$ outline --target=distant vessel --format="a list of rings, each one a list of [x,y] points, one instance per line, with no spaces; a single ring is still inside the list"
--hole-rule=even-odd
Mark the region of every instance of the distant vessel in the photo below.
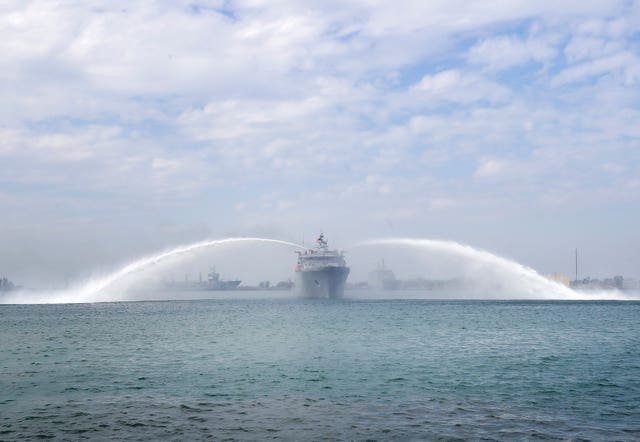
[[[5,277],[1,277],[3,278],[0,278],[0,292],[6,292],[14,290],[18,290],[22,288],[21,286],[17,286],[12,282]]]
[[[169,289],[192,290],[235,290],[240,284],[242,280],[226,280],[220,279],[220,275],[216,271],[213,266],[208,274],[208,279],[205,281],[196,281],[192,282],[187,280],[183,282],[169,281],[165,282],[165,288]]]
[[[373,289],[380,290],[396,290],[400,288],[401,282],[400,280],[396,279],[394,272],[390,268],[385,265],[383,260],[369,275],[369,287]]]
[[[329,250],[327,241],[322,233],[316,240],[316,248],[307,250],[303,252],[296,252],[298,255],[298,260],[295,268],[296,274],[296,289],[301,296],[314,298],[339,298],[343,296],[345,285],[350,269],[347,267],[343,252],[336,250]]]
[[[210,272],[208,274],[208,278],[204,285],[203,290],[232,290],[237,288],[240,284],[242,280],[224,280],[220,279],[220,275],[215,271],[215,267],[212,267]]]

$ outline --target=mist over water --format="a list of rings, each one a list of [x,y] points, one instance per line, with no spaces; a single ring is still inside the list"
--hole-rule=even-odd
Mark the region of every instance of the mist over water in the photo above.
[[[401,298],[478,299],[632,300],[638,297],[616,291],[578,292],[540,275],[533,269],[495,254],[452,241],[412,238],[385,238],[364,241],[347,248],[348,264],[351,268],[350,282],[365,281],[368,273],[382,260],[391,266],[399,278],[417,277],[438,280],[449,278],[463,281],[455,289],[442,291],[413,290],[409,292],[390,291],[376,294],[366,291],[358,292],[355,297],[382,296],[387,299]],[[11,292],[0,299],[1,304],[73,303],[157,299],[151,292],[144,295],[132,296],[129,289],[147,278],[155,271],[164,271],[184,265],[205,249],[215,249],[222,253],[217,258],[222,261],[235,261],[236,268],[249,267],[265,267],[265,262],[259,263],[250,261],[260,244],[270,246],[265,261],[278,262],[292,278],[293,256],[288,254],[293,249],[303,249],[304,246],[291,242],[266,238],[241,237],[210,240],[184,245],[136,260],[111,273],[94,277],[87,281],[63,290]],[[277,256],[275,246],[286,247],[287,255]]]

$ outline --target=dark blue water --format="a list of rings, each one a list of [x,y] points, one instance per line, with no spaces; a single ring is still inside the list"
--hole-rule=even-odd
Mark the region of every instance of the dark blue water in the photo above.
[[[640,440],[640,302],[374,301],[360,300],[320,301],[262,299],[258,300],[214,300],[54,305],[0,305],[0,441],[43,438],[109,440],[201,439],[242,440],[462,440],[466,439],[593,440]]]

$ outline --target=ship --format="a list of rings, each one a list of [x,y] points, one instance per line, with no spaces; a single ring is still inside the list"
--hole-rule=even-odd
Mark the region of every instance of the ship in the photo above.
[[[385,265],[384,260],[369,274],[369,279],[368,283],[370,288],[377,290],[395,290],[399,289],[401,285],[401,281],[396,278],[394,272],[387,266]]]
[[[177,289],[182,290],[235,290],[240,284],[242,280],[228,280],[220,279],[220,275],[213,266],[208,274],[208,279],[204,282],[201,277],[199,281],[189,281],[185,276],[185,281],[181,282],[171,281],[164,281],[164,289],[173,290]]]
[[[23,289],[21,288],[23,287],[16,285],[12,282],[6,277],[2,277],[1,279],[0,277],[0,292],[6,292]]]
[[[295,288],[298,294],[304,297],[315,298],[340,298],[344,296],[345,283],[349,274],[350,270],[346,263],[343,252],[336,250],[329,250],[327,241],[321,232],[316,241],[316,247],[312,249],[308,249],[303,252],[297,250],[298,260],[295,268],[296,276]]]
[[[210,272],[208,273],[208,277],[207,282],[203,283],[202,290],[232,290],[237,288],[240,284],[242,280],[224,280],[220,279],[220,275],[215,271],[215,267],[212,267]]]

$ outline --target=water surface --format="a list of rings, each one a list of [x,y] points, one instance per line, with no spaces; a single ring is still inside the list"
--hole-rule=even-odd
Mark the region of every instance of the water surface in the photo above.
[[[205,439],[254,440],[277,439],[312,440],[521,439],[574,440],[634,440],[640,437],[640,302],[439,301],[433,300],[294,300],[281,297],[254,299],[247,295],[240,299],[51,305],[0,305],[0,439],[48,438],[73,439]]]

